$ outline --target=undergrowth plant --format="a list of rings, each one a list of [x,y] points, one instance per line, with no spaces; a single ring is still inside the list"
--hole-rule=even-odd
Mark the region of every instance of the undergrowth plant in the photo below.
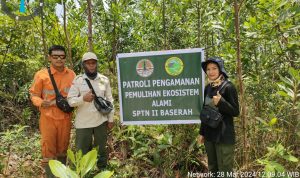
[[[56,177],[63,178],[83,178],[95,167],[97,159],[97,151],[95,148],[83,156],[81,151],[79,151],[75,154],[70,150],[67,151],[67,155],[72,164],[75,168],[73,171],[70,167],[66,166],[59,161],[55,160],[50,160],[49,163],[50,168],[52,172]],[[103,171],[93,177],[96,178],[108,178],[112,176],[114,172],[108,171]]]

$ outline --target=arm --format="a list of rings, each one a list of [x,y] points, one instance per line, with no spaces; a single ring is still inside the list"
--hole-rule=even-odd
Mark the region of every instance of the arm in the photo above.
[[[237,117],[239,114],[239,110],[238,95],[236,90],[233,84],[231,82],[230,85],[229,85],[225,88],[224,97],[222,96],[220,100],[217,105],[217,106],[219,109],[220,113],[234,117]]]
[[[84,95],[81,95],[79,87],[78,87],[79,85],[77,81],[78,78],[75,78],[73,81],[67,97],[68,102],[70,106],[75,107],[82,105],[84,103],[83,96]]]
[[[34,77],[34,79],[31,86],[29,90],[30,94],[30,98],[33,104],[34,105],[38,107],[41,107],[43,101],[42,96],[42,92],[43,86],[42,82],[43,82],[41,78],[39,76],[37,72]]]

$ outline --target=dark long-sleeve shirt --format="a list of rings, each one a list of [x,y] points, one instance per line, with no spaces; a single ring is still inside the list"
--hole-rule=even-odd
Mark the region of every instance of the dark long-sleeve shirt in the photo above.
[[[228,82],[221,90],[220,93],[222,97],[217,105],[217,107],[219,111],[223,116],[223,120],[224,124],[220,124],[217,128],[212,128],[202,123],[200,127],[200,135],[203,135],[206,141],[216,142],[228,144],[234,144],[235,142],[235,133],[234,128],[233,117],[237,117],[239,114],[239,108],[238,97],[236,89],[234,85],[229,81]],[[219,87],[211,87],[211,85],[207,85],[205,88],[204,97],[208,96],[208,97],[212,98],[213,96],[217,95],[217,91],[219,90]]]

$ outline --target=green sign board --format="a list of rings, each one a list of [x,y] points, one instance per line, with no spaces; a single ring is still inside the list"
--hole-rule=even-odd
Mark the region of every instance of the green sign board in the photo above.
[[[204,76],[201,67],[201,63],[204,59],[204,50],[200,48],[164,51],[132,53],[123,53],[117,55],[119,93],[120,105],[120,115],[122,124],[126,125],[153,124],[179,124],[200,123],[199,117],[203,102]]]

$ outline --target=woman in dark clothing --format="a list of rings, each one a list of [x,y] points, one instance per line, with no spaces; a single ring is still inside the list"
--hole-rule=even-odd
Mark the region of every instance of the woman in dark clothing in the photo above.
[[[208,158],[208,167],[210,172],[212,173],[213,177],[232,177],[234,152],[235,136],[233,118],[239,115],[239,108],[238,97],[237,92],[234,85],[228,80],[228,76],[224,68],[224,64],[222,59],[218,58],[210,58],[202,63],[202,68],[206,74],[208,78],[208,83],[205,88],[204,95],[205,99],[204,101],[204,105],[209,105],[213,107],[219,111],[223,116],[223,121],[219,124],[217,128],[212,128],[206,124],[202,123],[200,129],[200,135],[198,138],[198,142],[202,144],[204,143]]]

